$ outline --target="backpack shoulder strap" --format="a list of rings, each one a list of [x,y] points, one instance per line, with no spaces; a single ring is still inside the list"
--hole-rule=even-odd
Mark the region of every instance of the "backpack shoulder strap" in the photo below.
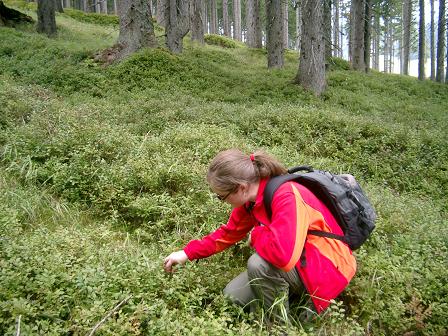
[[[298,166],[288,170],[288,174],[276,176],[271,178],[268,182],[265,188],[264,193],[263,200],[267,215],[268,215],[269,220],[272,216],[272,209],[271,205],[274,194],[279,187],[284,183],[289,181],[293,181],[299,178],[300,175],[294,174],[295,172],[302,171],[306,171],[310,172],[314,170],[309,166]]]

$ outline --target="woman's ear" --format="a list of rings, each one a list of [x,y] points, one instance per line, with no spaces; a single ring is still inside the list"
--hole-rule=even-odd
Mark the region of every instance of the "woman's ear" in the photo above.
[[[247,194],[249,190],[249,184],[247,183],[242,183],[244,184],[240,184],[239,187],[243,193],[243,194]]]

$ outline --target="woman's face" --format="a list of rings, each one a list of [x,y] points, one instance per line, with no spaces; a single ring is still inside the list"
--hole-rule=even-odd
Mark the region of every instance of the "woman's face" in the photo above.
[[[245,185],[240,185],[235,191],[231,192],[223,193],[219,192],[215,192],[218,197],[220,200],[229,204],[234,208],[240,207],[241,206],[245,204],[249,201],[249,197],[247,192],[247,188],[249,188]]]

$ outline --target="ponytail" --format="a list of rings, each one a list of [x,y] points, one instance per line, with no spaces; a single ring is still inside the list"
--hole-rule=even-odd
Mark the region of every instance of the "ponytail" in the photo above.
[[[250,155],[244,153],[237,149],[230,149],[218,153],[211,163],[208,170],[207,176],[207,180],[212,189],[223,192],[230,192],[236,189],[240,185],[246,183],[253,183],[261,179],[268,178],[284,174],[288,171],[273,157],[261,150],[256,151]]]

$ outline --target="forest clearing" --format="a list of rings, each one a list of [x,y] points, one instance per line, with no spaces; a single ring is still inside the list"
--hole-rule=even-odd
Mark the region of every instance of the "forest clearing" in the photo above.
[[[0,335],[32,335],[90,335],[95,328],[95,335],[281,335],[280,326],[266,326],[261,315],[247,313],[227,301],[222,292],[228,281],[244,270],[252,252],[246,240],[212,257],[178,267],[171,275],[163,272],[163,258],[191,240],[202,237],[227,221],[231,207],[216,200],[205,179],[209,162],[220,150],[237,147],[249,153],[261,147],[288,166],[304,164],[338,173],[349,172],[361,182],[378,215],[376,227],[368,241],[355,254],[359,270],[348,287],[324,313],[311,322],[301,323],[296,317],[300,307],[292,306],[287,335],[447,335],[448,314],[447,262],[448,258],[448,84],[406,76],[387,74],[372,70],[368,73],[351,70],[348,62],[333,56],[326,72],[326,89],[319,97],[294,82],[298,69],[298,52],[286,50],[282,69],[267,69],[265,49],[249,48],[240,42],[216,35],[205,35],[205,45],[193,43],[187,34],[181,54],[172,53],[163,46],[163,28],[153,23],[159,48],[144,48],[116,63],[105,66],[99,59],[100,52],[112,47],[119,37],[118,17],[70,10],[56,14],[57,35],[51,38],[37,33],[34,24],[24,24],[11,28],[0,26]],[[4,2],[36,20],[35,6],[16,1]]]

